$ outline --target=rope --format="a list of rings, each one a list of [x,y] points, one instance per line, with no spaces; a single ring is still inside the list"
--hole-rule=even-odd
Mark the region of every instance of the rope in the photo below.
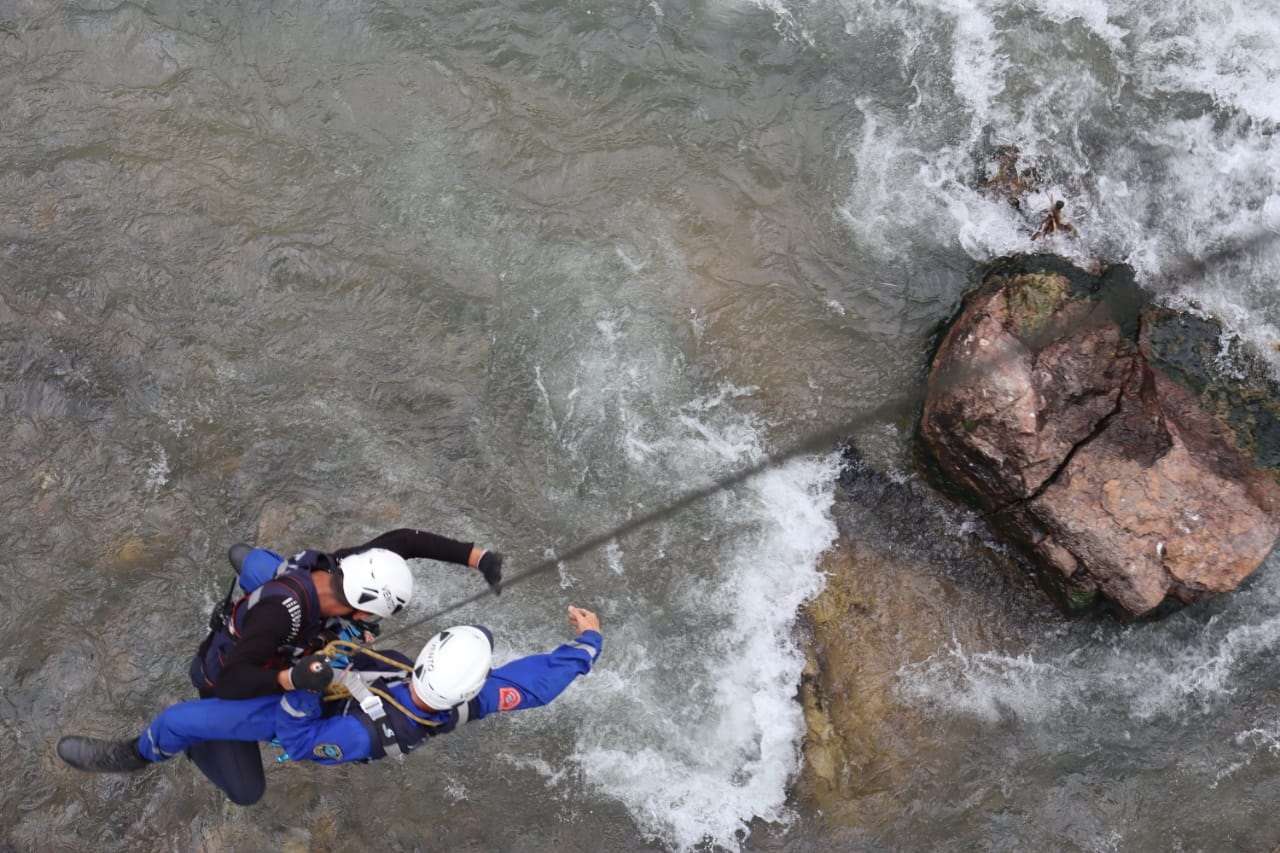
[[[340,654],[353,658],[360,654],[406,672],[412,672],[412,666],[403,662],[377,652],[365,645],[342,639],[335,639],[327,644],[318,653],[331,660]],[[434,727],[442,723],[422,717],[419,712],[409,709],[386,691],[370,685],[366,687],[372,693],[421,725]],[[322,701],[341,701],[355,698],[347,686],[336,681],[327,688]]]
[[[923,405],[929,383],[936,387],[956,383],[965,378],[967,368],[960,366],[930,378],[898,397],[874,407],[841,424],[810,435],[789,448],[706,486],[686,493],[667,506],[633,519],[586,540],[570,550],[545,560],[502,581],[501,588],[514,586],[555,568],[559,563],[573,560],[614,540],[622,538],[642,528],[675,515],[694,503],[737,485],[763,472],[800,456],[836,448],[861,426],[878,421],[893,421]],[[1234,256],[1267,248],[1280,237],[1280,233],[1260,228],[1237,243],[1199,259],[1182,257],[1162,273],[1166,277],[1173,276],[1206,277],[1209,265],[1217,265]],[[385,634],[382,639],[400,635],[480,600],[490,593],[486,590],[457,601]]]
[[[503,580],[501,586],[504,590],[555,568],[559,563],[573,560],[614,540],[623,538],[640,529],[677,514],[696,502],[738,485],[766,471],[800,456],[834,449],[858,427],[866,423],[894,417],[923,400],[923,391],[890,401],[871,409],[843,424],[812,434],[789,448],[700,488],[688,492],[666,506],[630,520],[608,531],[586,539],[574,548],[542,561],[530,568]],[[405,633],[488,596],[491,592],[486,590],[457,601],[381,636],[382,640]]]
[[[362,654],[368,657],[406,672],[412,672],[413,666],[375,651],[370,647],[358,642],[342,639],[336,639],[331,641],[316,653],[324,656],[330,660],[340,655],[351,656]]]

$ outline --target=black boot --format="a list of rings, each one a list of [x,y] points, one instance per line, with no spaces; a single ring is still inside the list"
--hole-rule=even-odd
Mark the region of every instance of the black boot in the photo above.
[[[228,551],[228,559],[238,575],[242,569],[243,563],[248,554],[253,550],[252,546],[242,543],[236,543],[231,546]]]
[[[66,736],[59,740],[56,747],[58,755],[68,764],[83,771],[116,773],[137,771],[152,763],[141,756],[137,749],[135,740],[106,740],[77,736]]]

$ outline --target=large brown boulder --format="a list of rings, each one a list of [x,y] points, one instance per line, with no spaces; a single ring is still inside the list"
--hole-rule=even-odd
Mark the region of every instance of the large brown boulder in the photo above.
[[[1130,615],[1150,613],[1167,600],[1188,603],[1233,589],[1267,557],[1280,531],[1280,499],[1274,448],[1280,444],[1275,396],[1261,371],[1250,379],[1224,378],[1222,333],[1211,321],[1145,305],[1128,269],[1115,266],[1095,278],[1055,257],[1043,256],[1003,261],[993,265],[946,332],[934,357],[920,436],[944,481],[985,513],[1033,561],[1045,585],[1070,612],[1103,597]]]

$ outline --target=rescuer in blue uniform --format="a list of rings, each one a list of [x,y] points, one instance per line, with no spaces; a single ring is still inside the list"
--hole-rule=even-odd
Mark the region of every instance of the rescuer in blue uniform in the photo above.
[[[401,611],[411,600],[414,579],[406,560],[429,559],[476,568],[496,593],[500,588],[503,557],[499,552],[422,530],[404,528],[388,531],[362,544],[333,551],[304,550],[287,559],[270,550],[237,544],[227,554],[238,573],[238,588],[245,594],[233,603],[230,593],[211,616],[210,632],[192,660],[189,675],[200,696],[233,699],[276,696],[294,689],[290,676],[297,661],[339,634],[350,619],[367,626]],[[188,754],[202,772],[238,805],[250,805],[262,797],[266,783],[258,744],[218,739],[195,744]]]
[[[135,740],[105,741],[76,736],[63,737],[57,744],[58,755],[75,768],[92,772],[132,772],[174,756],[194,744],[211,739],[253,741],[277,739],[291,759],[330,764],[381,759],[389,754],[408,754],[425,740],[494,713],[530,709],[551,703],[577,677],[590,671],[603,646],[598,617],[590,611],[570,606],[567,613],[576,638],[547,654],[526,656],[492,670],[492,635],[480,626],[456,626],[434,636],[413,662],[398,653],[384,653],[404,666],[353,667],[337,675],[337,683],[349,689],[351,696],[337,701],[322,700],[321,693],[335,680],[333,671],[321,655],[305,657],[292,668],[293,691],[284,695],[243,700],[202,699],[177,704],[160,713]]]

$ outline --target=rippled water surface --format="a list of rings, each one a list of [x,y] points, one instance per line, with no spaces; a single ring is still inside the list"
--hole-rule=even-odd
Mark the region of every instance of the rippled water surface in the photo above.
[[[0,413],[0,499],[5,521],[0,559],[0,713],[10,745],[0,752],[0,842],[19,850],[493,849],[497,850],[878,849],[1267,849],[1280,839],[1273,809],[1280,729],[1272,695],[1280,589],[1269,564],[1238,594],[1150,626],[1063,622],[977,542],[973,520],[943,504],[918,524],[837,492],[835,457],[804,455],[449,617],[492,626],[502,658],[547,650],[567,636],[566,603],[597,609],[607,636],[601,665],[549,708],[484,721],[402,761],[335,769],[268,763],[268,795],[253,809],[232,807],[183,759],[133,777],[77,775],[51,749],[59,734],[133,735],[163,705],[190,695],[185,672],[210,606],[229,580],[224,549],[240,539],[284,550],[350,545],[391,527],[418,526],[505,550],[512,574],[842,424],[897,482],[911,479],[911,403],[936,325],[950,315],[978,261],[1035,248],[1028,237],[1051,198],[1063,198],[1083,237],[1043,246],[1078,260],[1127,260],[1160,299],[1212,309],[1265,354],[1277,338],[1278,149],[1280,16],[1264,2],[1086,3],[1072,10],[1040,2],[581,3],[83,3],[0,0]],[[888,774],[840,821],[794,793],[804,722],[794,699],[804,658],[796,615],[838,564],[873,580],[862,624],[877,635]],[[417,618],[479,591],[477,578],[448,566],[418,564]],[[1037,184],[1019,209],[976,189],[1008,147],[1016,145]],[[395,639],[411,653],[441,624],[423,624]]]

